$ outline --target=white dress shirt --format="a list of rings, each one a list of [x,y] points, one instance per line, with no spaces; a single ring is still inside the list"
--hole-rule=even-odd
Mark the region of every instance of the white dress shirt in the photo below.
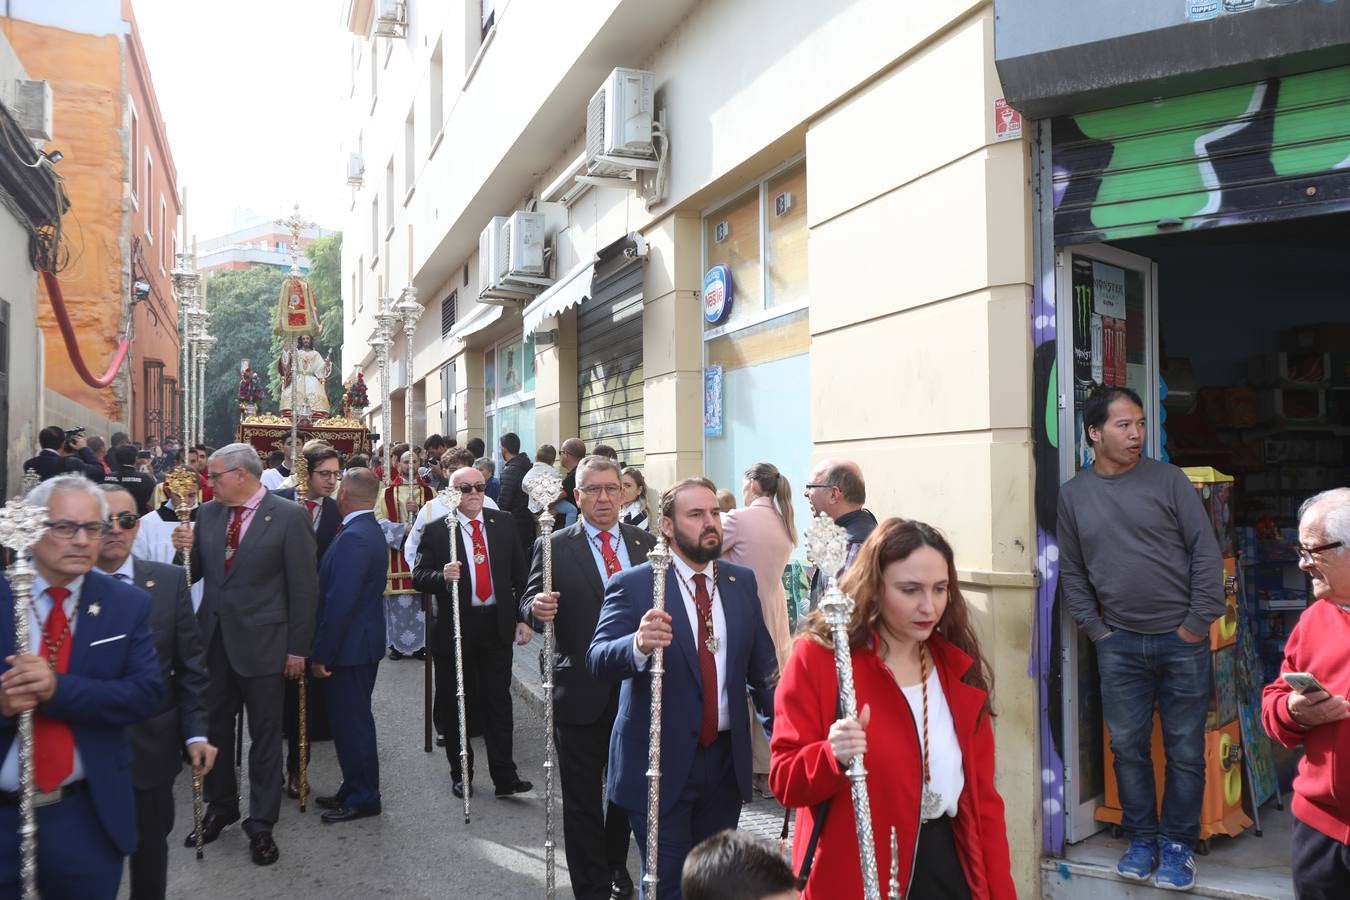
[[[260,477],[261,483],[270,491],[274,491],[281,488],[286,478],[278,469],[270,468],[263,471]]]
[[[368,514],[373,516],[373,509],[361,509],[348,513],[343,519],[341,523],[341,527],[345,527],[357,517]]]
[[[52,599],[47,592],[49,585],[41,575],[36,575],[32,587],[33,600],[29,607],[30,633],[29,653],[39,655],[44,633],[43,626],[54,607]],[[0,791],[15,792],[19,789],[18,731],[0,767]],[[72,642],[79,623],[76,611],[79,605],[84,576],[80,576],[65,586],[71,593],[62,604],[70,624],[70,636],[66,639]],[[72,771],[60,786],[69,785],[85,779],[85,771],[77,743],[74,748]]]
[[[403,555],[410,569],[415,568],[417,554],[423,532],[429,523],[437,519],[444,519],[449,513],[448,507],[437,497],[433,497],[432,501],[421,508],[408,532],[406,540],[403,545]],[[483,508],[497,510],[499,506],[491,498],[484,495]]]
[[[490,551],[488,547],[486,524],[481,512],[473,520],[457,511],[456,515],[462,534],[463,544],[470,558],[459,560],[462,567],[467,567],[471,581],[470,598],[472,607],[485,607],[495,605],[495,588],[486,600],[480,600],[477,594],[477,571],[473,558],[473,529],[470,523],[476,521],[480,523],[486,565],[490,573],[491,562]]]
[[[716,590],[715,563],[709,562],[701,570],[694,570],[676,554],[671,553],[671,566],[675,570],[695,650],[699,650],[698,631],[698,614],[695,600],[693,574],[704,574],[707,578],[705,586],[712,600],[713,633],[720,639],[714,657],[717,673],[718,717],[718,731],[725,731],[730,729],[728,699],[726,683],[727,624],[720,596]],[[640,671],[646,668],[651,655],[639,651],[635,632],[633,647],[636,668]],[[673,628],[680,628],[678,621],[673,619]],[[666,653],[673,649],[673,643]]]

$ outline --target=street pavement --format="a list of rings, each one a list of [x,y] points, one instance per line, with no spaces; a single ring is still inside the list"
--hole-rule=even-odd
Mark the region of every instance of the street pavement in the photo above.
[[[323,825],[313,804],[301,815],[297,802],[286,798],[274,834],[280,849],[280,862],[265,868],[251,864],[247,841],[237,824],[227,828],[200,861],[181,843],[192,827],[191,782],[185,769],[176,782],[176,819],[169,846],[168,897],[267,900],[278,897],[365,900],[380,897],[427,900],[543,897],[545,892],[542,709],[537,640],[517,650],[513,676],[514,752],[521,776],[535,784],[533,792],[502,800],[494,798],[481,739],[473,740],[480,774],[469,826],[463,824],[462,802],[452,795],[444,748],[423,751],[423,663],[413,659],[381,663],[374,699],[380,752],[382,816],[339,825]],[[339,771],[331,742],[315,743],[308,773],[315,793],[330,794],[338,785]],[[782,810],[770,799],[745,806],[740,826],[776,841],[782,822]],[[560,798],[555,809],[557,898],[571,898],[563,849]],[[630,874],[637,880],[639,849],[630,850]],[[121,898],[129,895],[124,877]]]

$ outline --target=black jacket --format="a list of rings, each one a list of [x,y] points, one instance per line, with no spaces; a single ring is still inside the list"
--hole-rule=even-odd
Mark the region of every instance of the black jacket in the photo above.
[[[156,482],[154,478],[138,471],[132,466],[119,466],[114,472],[102,475],[101,480],[105,483],[119,484],[129,492],[136,501],[138,514],[143,515],[151,511],[151,505]]]
[[[848,538],[845,564],[838,574],[842,577],[852,563],[862,545],[877,526],[877,519],[869,510],[862,508],[841,516],[834,521],[836,525],[845,528]],[[812,577],[809,597],[810,609],[814,610],[818,607],[824,587],[820,572],[818,568]]]
[[[25,461],[23,465],[24,471],[34,470],[42,481],[61,475],[72,473],[84,474],[84,467],[82,461],[76,457],[64,457],[55,451],[43,450],[36,456]],[[98,480],[102,480],[101,468]]]
[[[322,507],[315,532],[317,547],[317,559],[321,561],[328,547],[336,535],[342,516],[334,499],[326,496],[322,501]],[[271,492],[282,499],[296,502],[295,489],[291,487],[278,490]]]
[[[604,597],[605,585],[590,548],[590,542],[582,521],[552,534],[553,589],[559,593],[559,610],[555,618],[554,703],[556,721],[566,725],[586,725],[595,723],[602,717],[611,700],[618,697],[619,683],[597,681],[586,668],[586,655],[595,631]],[[531,618],[530,609],[534,596],[543,590],[543,538],[534,545],[529,581],[521,601],[521,617],[541,633],[544,626]],[[620,524],[620,533],[626,545],[630,563],[635,566],[647,561],[646,557],[656,540],[648,531]]]
[[[514,519],[522,552],[528,554],[533,544],[537,528],[536,519],[528,508],[529,497],[522,487],[523,478],[530,470],[532,466],[530,458],[522,452],[503,465],[500,475],[500,489],[496,501],[501,510],[510,513]]]
[[[520,621],[520,602],[527,580],[528,560],[520,548],[512,517],[503,511],[484,509],[482,513],[493,585],[499,637],[507,645],[513,641],[515,625]],[[433,655],[447,656],[453,653],[451,593],[441,571],[449,561],[447,524],[442,517],[429,522],[424,532],[413,574],[413,584],[417,591],[434,594],[436,598],[428,643]],[[473,590],[470,572],[473,562],[464,542],[462,530],[456,527],[457,555],[462,565],[459,592],[461,619],[470,613]]]

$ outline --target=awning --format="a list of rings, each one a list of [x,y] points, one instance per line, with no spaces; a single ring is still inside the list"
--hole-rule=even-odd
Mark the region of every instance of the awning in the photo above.
[[[481,304],[478,308],[456,324],[446,336],[452,344],[463,345],[469,336],[485,329],[500,319],[504,311],[504,307],[490,304]]]
[[[590,257],[575,266],[556,282],[532,301],[523,311],[523,334],[529,335],[535,332],[544,320],[583,302],[591,295],[595,263],[594,257]]]

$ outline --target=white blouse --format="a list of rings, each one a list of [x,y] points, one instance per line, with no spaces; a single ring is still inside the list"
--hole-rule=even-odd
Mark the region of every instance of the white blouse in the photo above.
[[[927,689],[930,786],[943,800],[942,815],[956,816],[959,798],[964,788],[963,757],[958,743],[951,712],[942,689],[937,670],[929,671]],[[921,754],[923,737],[923,699],[920,684],[901,688],[913,714],[919,738],[919,749]]]

